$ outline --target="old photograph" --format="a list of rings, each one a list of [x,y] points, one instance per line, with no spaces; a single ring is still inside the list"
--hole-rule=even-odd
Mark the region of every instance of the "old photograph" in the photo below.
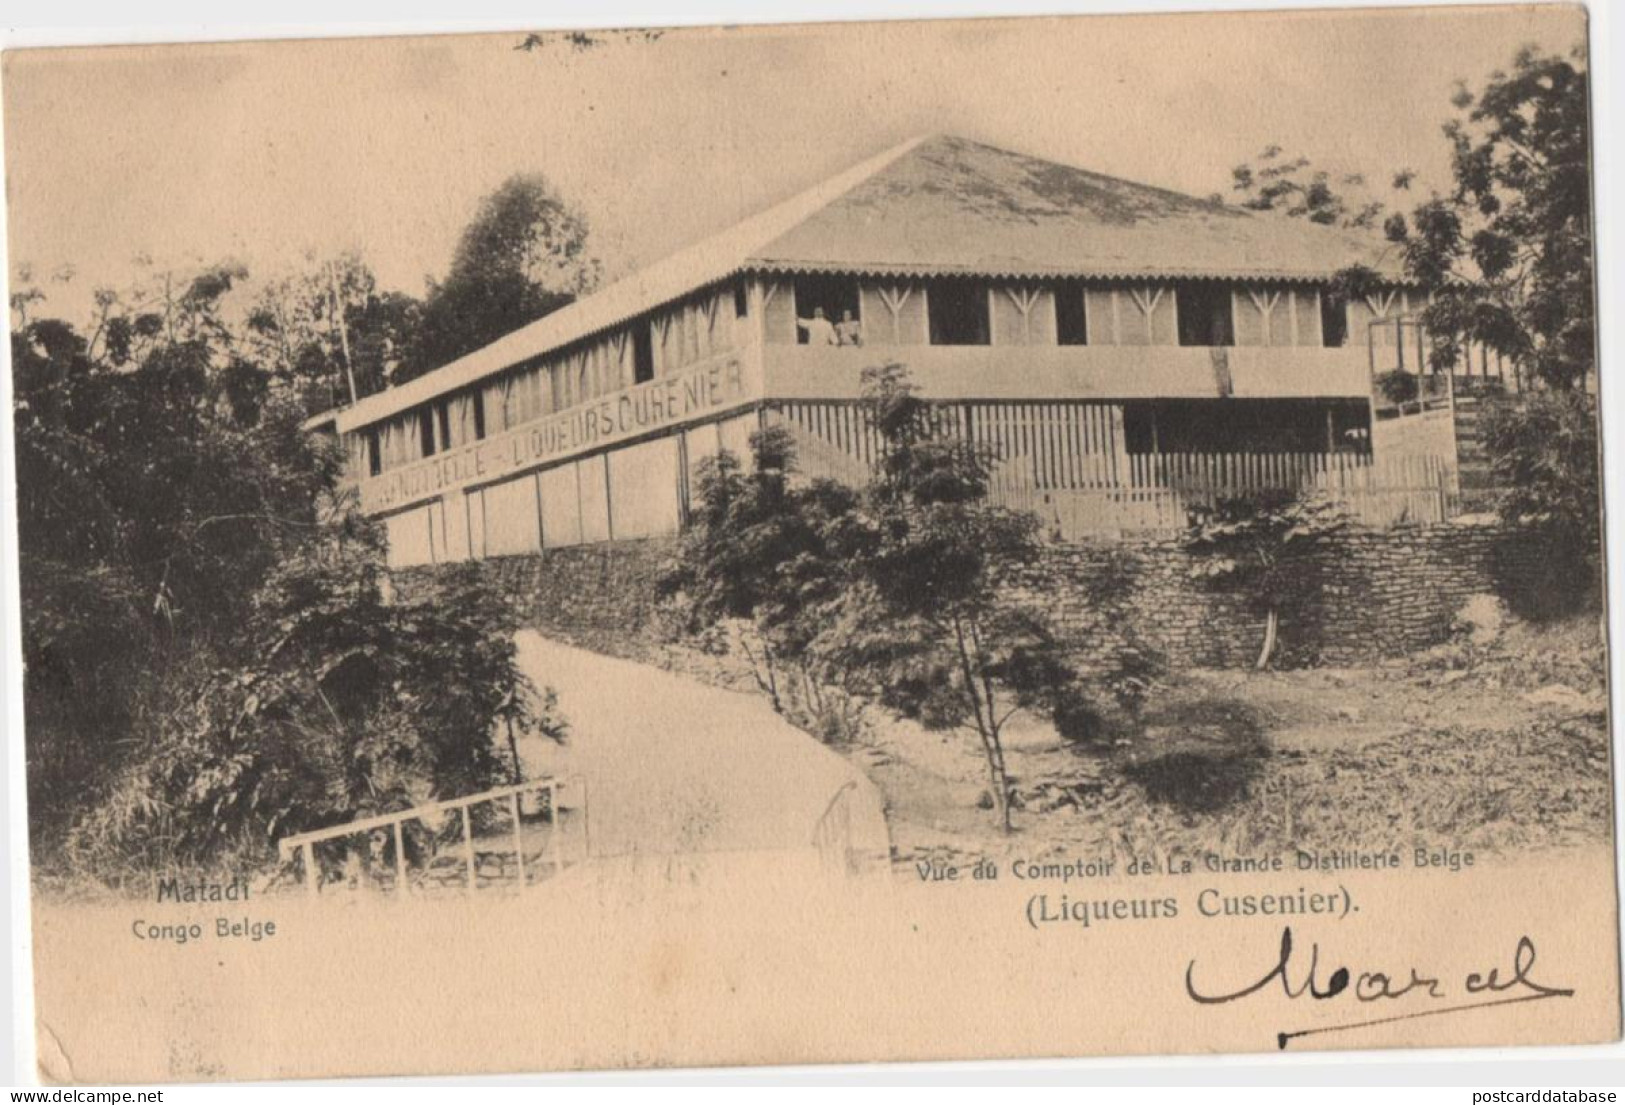
[[[38,1078],[58,1084],[1606,1042],[1620,1038],[1587,18],[1580,6],[1505,5],[561,31],[8,50],[3,81],[20,654],[26,785]]]

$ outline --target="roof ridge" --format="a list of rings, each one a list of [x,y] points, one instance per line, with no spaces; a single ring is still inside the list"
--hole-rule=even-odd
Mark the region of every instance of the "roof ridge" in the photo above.
[[[757,250],[792,231],[933,136],[917,135],[856,163],[724,229],[681,248],[562,307],[403,384],[368,396],[344,412],[343,425],[352,426],[386,417],[455,388],[466,386],[495,372],[545,354],[618,324],[628,318],[740,271]]]
[[[455,390],[472,387],[511,368],[546,357],[744,271],[846,271],[855,267],[900,272],[1052,273],[1119,278],[1119,274],[1247,279],[1316,280],[1355,260],[1386,267],[1392,251],[1370,236],[1284,217],[1264,219],[1258,213],[949,133],[918,134],[849,165],[838,172],[411,381],[370,396],[338,416],[341,431],[380,420]],[[910,217],[876,219],[876,211],[899,212]]]
[[[1054,166],[1092,178],[1144,192],[1151,192],[1249,217],[1261,213],[1226,203],[1215,194],[1203,197],[1180,189],[1138,180],[1065,161],[1058,160],[1030,151],[1012,148],[958,135],[945,135],[954,140],[1007,156]]]

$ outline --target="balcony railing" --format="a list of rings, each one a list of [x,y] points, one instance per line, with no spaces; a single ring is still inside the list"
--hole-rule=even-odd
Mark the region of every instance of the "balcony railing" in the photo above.
[[[1368,357],[1364,348],[1278,347],[1087,346],[963,346],[899,345],[852,347],[769,345],[763,348],[763,375],[768,399],[837,399],[857,397],[861,369],[894,361],[906,365],[922,394],[938,399],[1033,400],[1039,399],[1292,398],[1364,398],[1368,393]]]
[[[1362,348],[1118,346],[951,346],[907,345],[844,347],[769,345],[713,357],[673,375],[619,391],[359,481],[360,503],[369,514],[387,512],[442,495],[449,490],[499,481],[510,475],[695,422],[723,416],[760,400],[844,400],[859,397],[862,369],[895,361],[907,365],[923,396],[936,400],[1016,401],[1252,398],[1366,398],[1370,383],[1367,351]]]

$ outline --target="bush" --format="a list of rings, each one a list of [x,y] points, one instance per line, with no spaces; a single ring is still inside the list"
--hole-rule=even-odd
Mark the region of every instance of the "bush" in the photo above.
[[[1572,562],[1594,561],[1600,552],[1601,496],[1599,478],[1599,451],[1596,409],[1588,396],[1576,390],[1541,390],[1487,406],[1482,424],[1483,437],[1499,490],[1497,509],[1503,519],[1513,526],[1537,532],[1567,550]]]
[[[1105,712],[1082,686],[1074,684],[1065,688],[1057,694],[1051,713],[1052,721],[1059,737],[1069,744],[1080,747],[1101,747],[1108,743],[1115,728]]]
[[[1245,799],[1270,753],[1259,717],[1243,703],[1211,699],[1170,703],[1150,716],[1145,747],[1134,750],[1124,766],[1126,776],[1141,787],[1149,800],[1191,813],[1213,813]]]
[[[1540,390],[1489,405],[1482,423],[1484,441],[1498,488],[1496,509],[1506,526],[1494,563],[1497,590],[1519,616],[1538,621],[1560,617],[1601,601],[1601,501],[1596,411],[1588,396],[1576,390]]]
[[[1307,491],[1273,490],[1218,502],[1214,507],[1192,511],[1192,522],[1182,541],[1186,549],[1196,555],[1191,570],[1193,577],[1213,585],[1235,589],[1247,595],[1266,616],[1265,636],[1256,666],[1260,671],[1267,667],[1275,651],[1282,607],[1312,578],[1317,558],[1329,541],[1349,525],[1349,519],[1340,506]]]
[[[471,568],[448,573],[386,603],[378,544],[370,529],[361,541],[322,536],[285,561],[254,595],[252,618],[229,648],[196,649],[189,667],[174,669],[132,726],[132,751],[105,790],[83,806],[67,837],[67,859],[76,871],[109,880],[144,871],[227,866],[240,872],[271,864],[279,837],[488,788],[512,779],[516,768],[498,741],[508,730],[564,736],[550,696],[541,696],[518,668],[508,609]]]
[[[1414,401],[1420,393],[1420,384],[1417,376],[1402,369],[1395,369],[1379,374],[1376,378],[1376,385],[1379,392],[1388,402],[1398,405]]]

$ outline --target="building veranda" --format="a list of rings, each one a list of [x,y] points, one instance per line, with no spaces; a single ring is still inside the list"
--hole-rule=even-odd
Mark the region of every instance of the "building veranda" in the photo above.
[[[757,426],[782,423],[793,431],[804,472],[861,482],[878,444],[856,401],[864,367],[899,362],[952,430],[989,446],[999,459],[993,494],[1005,503],[1038,511],[1049,532],[1064,537],[1170,529],[1196,498],[1257,488],[1313,486],[1343,497],[1368,521],[1442,521],[1470,488],[1471,395],[1502,384],[1495,360],[1470,349],[1456,376],[1423,371],[1425,339],[1411,319],[1422,301],[1392,249],[1377,237],[1200,200],[947,136],[910,141],[418,379],[312,421],[341,435],[364,510],[386,522],[391,562],[400,566],[519,554],[579,544],[674,534],[684,525],[695,468],[722,449],[744,454]],[[1354,265],[1377,274],[1378,291],[1345,299],[1333,278]],[[1378,386],[1398,369],[1416,377],[1409,389]]]

